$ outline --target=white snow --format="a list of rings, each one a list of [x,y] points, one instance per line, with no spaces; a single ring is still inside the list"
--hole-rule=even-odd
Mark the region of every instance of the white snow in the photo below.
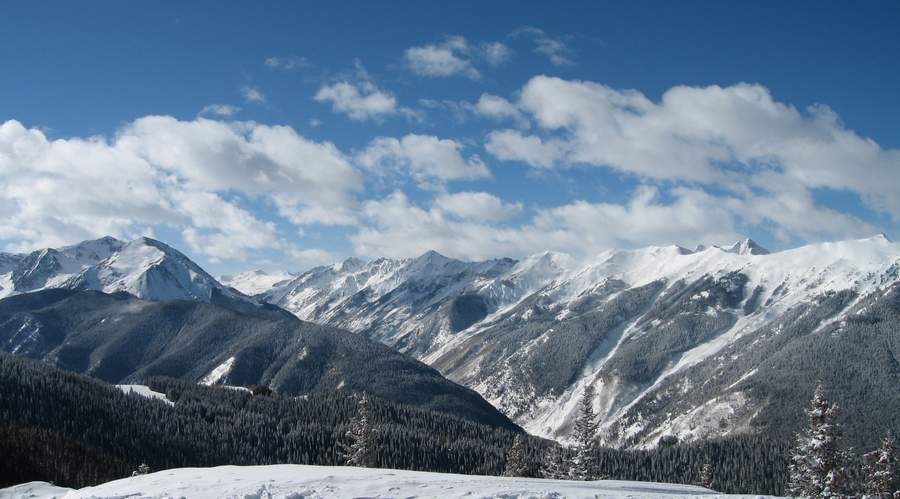
[[[252,296],[269,290],[275,287],[286,283],[296,275],[286,272],[281,271],[275,272],[268,272],[260,270],[253,270],[240,273],[233,276],[220,276],[219,281],[223,284],[231,287],[249,296]]]
[[[230,373],[231,370],[235,361],[235,357],[232,356],[215,368],[198,383],[200,384],[209,386],[217,383]]]
[[[132,385],[127,384],[123,385],[115,385],[126,394],[133,393],[144,397],[162,400],[171,406],[174,406],[174,402],[168,400],[164,393],[154,391],[145,385]]]
[[[160,242],[142,237],[126,243],[110,238],[102,238],[56,249],[45,249],[35,252],[31,271],[38,273],[39,288],[15,289],[16,283],[11,281],[11,273],[0,276],[0,298],[23,292],[54,288],[92,289],[109,293],[124,291],[143,299],[154,300],[166,300],[185,299],[209,302],[214,288],[226,295],[241,299],[246,299],[222,285],[182,254]],[[5,266],[23,262],[30,255],[15,255],[0,253],[0,260]]]
[[[642,318],[632,321],[624,331],[618,331],[591,355],[580,376],[559,396],[533,399],[530,388],[511,378],[515,361],[481,364],[481,357],[455,358],[476,334],[505,321],[530,321],[537,312],[549,312],[559,321],[571,319],[582,300],[595,296],[605,285],[619,281],[632,288],[663,280],[669,287],[682,279],[689,284],[707,275],[715,279],[737,271],[746,276],[745,296],[749,297],[759,286],[758,309],[746,315],[740,307],[731,310],[709,307],[706,314],[734,313],[738,320],[730,329],[684,352],[649,385],[633,386],[607,378],[604,388],[607,393],[602,416],[604,426],[612,425],[645,396],[654,392],[664,381],[716,355],[742,337],[771,322],[787,310],[827,292],[852,289],[862,296],[881,291],[898,279],[895,270],[900,263],[900,246],[881,235],[872,238],[815,244],[770,254],[747,238],[724,247],[708,246],[693,252],[677,245],[624,250],[609,250],[580,262],[565,254],[548,252],[531,255],[512,265],[501,265],[497,259],[485,262],[461,262],[430,253],[408,260],[381,259],[366,263],[354,260],[312,270],[269,291],[268,301],[282,306],[300,318],[361,331],[376,327],[373,337],[394,346],[406,338],[417,338],[433,318],[428,313],[448,298],[471,291],[481,295],[490,304],[487,317],[463,331],[451,333],[435,328],[430,345],[417,345],[416,357],[435,366],[457,366],[443,374],[474,389],[524,427],[542,436],[565,439],[584,381],[596,378],[624,340],[645,333],[644,328],[630,328]],[[536,309],[516,308],[523,300],[538,295],[540,304]],[[709,299],[708,291],[695,294],[695,300]],[[510,355],[517,356],[534,345],[530,343]],[[550,335],[544,335],[539,341],[554,341]],[[409,282],[431,284],[406,287]],[[434,293],[437,282],[444,286]]]
[[[598,497],[645,498],[678,498],[723,496],[698,486],[608,480],[589,482],[446,474],[398,470],[298,465],[271,465],[267,466],[223,466],[212,468],[185,468],[166,470],[141,476],[126,478],[79,490],[65,489],[40,482],[33,482],[0,490],[0,498],[24,497],[69,499],[90,498],[235,498],[250,499],[273,498],[293,499],[308,498],[394,497],[413,498],[594,498]]]

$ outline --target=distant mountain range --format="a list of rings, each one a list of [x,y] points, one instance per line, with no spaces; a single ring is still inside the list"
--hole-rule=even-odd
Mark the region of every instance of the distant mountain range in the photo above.
[[[154,301],[173,295],[206,303],[224,295],[231,301],[267,303],[281,307],[303,320],[346,329],[388,345],[430,364],[450,379],[474,389],[512,419],[534,434],[566,440],[581,396],[588,383],[598,388],[594,405],[601,418],[601,436],[608,444],[630,447],[655,446],[663,436],[691,440],[762,431],[785,435],[802,420],[802,408],[817,378],[824,380],[849,416],[860,416],[847,430],[859,443],[878,436],[880,428],[898,428],[900,369],[900,246],[881,235],[866,239],[816,244],[772,254],[748,238],[726,247],[699,247],[693,250],[675,246],[607,251],[585,262],[552,251],[517,260],[507,258],[465,263],[433,252],[409,259],[348,260],[297,274],[253,272],[226,279],[227,287],[175,257],[167,275],[190,276],[179,279],[134,278],[157,273],[149,259],[125,258],[139,264],[112,266],[127,245],[171,248],[149,239],[125,244],[106,239],[87,243],[86,256],[61,261],[57,271],[35,271],[36,280],[22,279],[35,266],[22,263],[46,252],[78,255],[77,246],[22,255],[0,255],[0,282],[11,294],[44,287],[125,291]]]

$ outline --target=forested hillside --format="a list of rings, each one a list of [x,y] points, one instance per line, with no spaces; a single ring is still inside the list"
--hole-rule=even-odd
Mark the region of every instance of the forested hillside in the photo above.
[[[144,461],[154,470],[181,467],[291,463],[328,465],[343,464],[341,448],[349,422],[357,410],[355,395],[318,393],[302,397],[252,395],[249,391],[223,387],[206,387],[160,378],[146,381],[155,391],[164,392],[174,405],[136,395],[126,395],[114,387],[88,377],[59,370],[42,363],[0,353],[0,456],[0,487],[39,479],[66,486],[81,487],[127,476]],[[501,475],[516,432],[473,423],[462,419],[372,398],[373,424],[376,429],[376,463],[378,467],[475,474]],[[715,486],[723,492],[780,493],[784,484],[786,442],[768,442],[752,436],[687,446],[671,446],[649,451],[596,450],[599,471],[608,478],[675,483],[698,483],[704,463],[714,462]],[[526,474],[540,476],[541,462],[555,444],[529,436],[526,440]]]
[[[286,395],[303,395],[340,390],[350,393],[365,391],[384,399],[457,416],[488,425],[516,429],[513,423],[473,391],[448,380],[433,368],[374,341],[335,328],[305,322],[272,305],[255,306],[233,301],[217,304],[183,300],[161,301],[141,300],[129,294],[49,289],[0,299],[0,350],[41,360],[71,371],[86,374],[110,383],[130,383],[161,375],[196,383],[241,385],[260,384]]]

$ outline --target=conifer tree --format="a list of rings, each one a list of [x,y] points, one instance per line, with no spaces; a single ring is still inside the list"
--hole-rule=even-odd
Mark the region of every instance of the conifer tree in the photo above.
[[[581,401],[579,414],[574,426],[575,452],[572,460],[570,473],[573,479],[580,480],[592,480],[597,479],[597,466],[594,458],[595,438],[598,425],[593,409],[593,401],[595,392],[593,384],[588,384],[585,389]]]
[[[350,442],[348,445],[344,445],[344,452],[345,464],[349,466],[369,467],[375,465],[375,431],[373,426],[370,402],[367,394],[363,392],[357,403],[357,412],[350,422],[350,426],[345,435]]]
[[[842,496],[845,491],[846,475],[843,463],[846,455],[838,448],[840,432],[835,422],[838,406],[829,401],[820,382],[816,387],[810,408],[805,411],[809,422],[809,426],[797,434],[795,444],[790,457],[788,491],[795,496],[821,498]]]
[[[881,447],[863,456],[863,470],[865,481],[865,492],[867,497],[881,499],[888,499],[896,496],[900,498],[900,465],[893,436],[889,436],[883,439]]]
[[[550,445],[545,448],[541,462],[540,473],[542,478],[551,479],[566,479],[570,478],[569,473],[569,467],[564,454],[564,448],[558,445]]]
[[[712,489],[713,481],[713,471],[712,464],[707,460],[703,465],[701,469],[700,476],[700,480],[699,484],[703,487],[708,489]]]
[[[514,439],[514,443],[507,452],[507,460],[503,475],[509,477],[525,477],[529,475],[528,465],[526,459],[526,444],[524,439],[521,434],[517,434]]]

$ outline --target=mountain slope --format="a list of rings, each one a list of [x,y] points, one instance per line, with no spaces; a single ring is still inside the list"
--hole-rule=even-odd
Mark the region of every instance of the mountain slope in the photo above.
[[[590,382],[598,388],[594,405],[602,420],[602,437],[611,445],[652,446],[664,435],[689,440],[764,430],[782,434],[800,422],[799,405],[812,392],[811,381],[794,379],[804,376],[826,378],[828,367],[838,370],[850,348],[855,352],[852,380],[886,386],[895,379],[891,360],[898,351],[880,345],[896,342],[897,330],[887,327],[876,337],[846,317],[859,313],[868,318],[876,308],[883,324],[900,324],[900,313],[889,305],[897,292],[900,246],[878,235],[868,239],[811,245],[772,254],[749,239],[724,248],[713,247],[692,251],[676,246],[607,251],[580,265],[564,255],[546,253],[523,259],[467,263],[443,258],[445,272],[419,270],[415,262],[436,260],[434,253],[410,260],[353,261],[312,270],[260,296],[306,319],[340,325],[413,354],[456,381],[473,388],[524,427],[537,434],[566,440],[583,388]],[[834,379],[833,389],[839,402],[868,406],[875,399],[859,398],[853,387]],[[872,412],[879,425],[889,425],[886,414],[900,409],[900,401],[890,400],[887,408]],[[775,390],[766,380],[778,374],[790,386]],[[850,325],[840,336],[822,336],[842,322]],[[771,364],[788,355],[793,366]]]
[[[271,273],[260,270],[254,270],[240,273],[236,275],[223,275],[218,278],[219,282],[236,290],[248,296],[256,295],[269,290],[274,287],[279,286],[289,281],[297,275],[286,272],[275,272]]]
[[[474,392],[444,379],[436,370],[376,342],[335,328],[303,322],[275,307],[246,307],[240,310],[194,301],[144,301],[125,293],[107,294],[96,291],[52,289],[0,299],[0,350],[45,361],[56,366],[113,383],[138,382],[152,376],[167,376],[195,383],[241,385],[262,384],[288,396],[342,390],[352,393],[366,391],[384,399],[451,414],[489,425],[514,428],[510,422]]]
[[[188,299],[207,303],[220,299],[248,301],[242,294],[222,285],[183,254],[159,241],[144,237],[126,243],[109,237],[56,249],[45,249],[26,254],[0,254],[0,298],[33,291],[52,288],[97,290],[109,293],[123,291],[143,299],[154,300]]]

